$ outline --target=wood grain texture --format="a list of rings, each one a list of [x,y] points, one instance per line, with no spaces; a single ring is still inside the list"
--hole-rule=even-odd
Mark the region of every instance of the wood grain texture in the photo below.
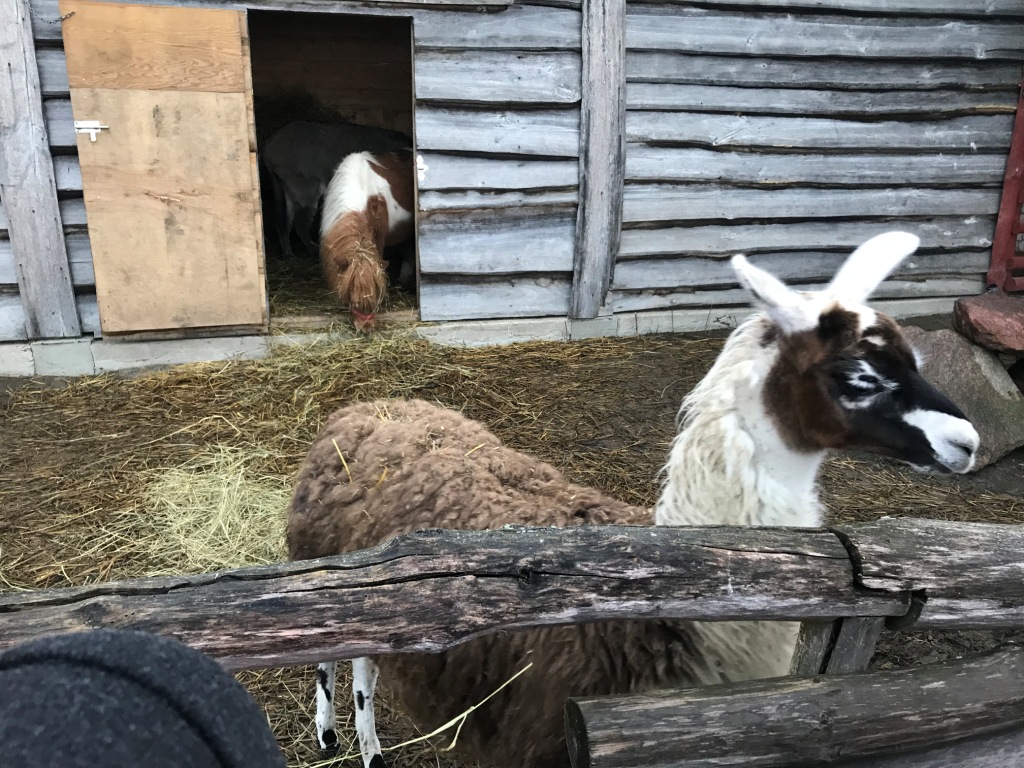
[[[418,236],[420,274],[494,275],[527,272],[570,272],[573,265],[573,236],[575,228],[572,209],[559,214],[529,217],[516,215],[501,223],[490,220],[466,220],[456,212],[450,217],[421,218]]]
[[[559,157],[577,157],[579,153],[580,115],[575,109],[529,111],[440,108],[424,106],[415,111],[417,149],[447,152],[467,152],[521,155],[539,155]]]
[[[1014,113],[919,121],[882,120],[869,122],[852,120],[794,117],[720,115],[682,112],[630,111],[626,115],[626,135],[628,142],[710,148],[739,148],[877,151],[915,153],[992,151],[1004,155],[1009,146]]]
[[[630,144],[626,154],[626,181],[669,182],[703,182],[763,185],[818,185],[859,188],[875,186],[898,186],[917,185],[937,187],[959,187],[978,184],[995,185],[1001,183],[1006,156],[995,154],[964,154],[942,153],[927,155],[908,155],[884,153],[828,154],[810,151],[797,157],[786,153],[713,151],[701,149],[652,147]]]
[[[832,642],[828,659],[824,671],[829,674],[840,674],[858,672],[866,670],[874,654],[877,643],[885,624],[885,620],[877,617],[852,617],[841,619],[838,623],[838,631]]]
[[[243,91],[242,52],[238,29],[238,15],[236,11],[149,7],[117,3],[103,3],[90,0],[60,0],[60,12],[64,20],[64,37],[70,88],[164,90],[239,93]],[[88,117],[83,114],[78,119],[108,119],[102,115]]]
[[[420,214],[428,214],[439,212],[463,211],[467,212],[494,209],[514,209],[525,207],[576,208],[579,196],[575,189],[550,190],[532,190],[477,191],[473,190],[439,191],[421,191],[418,196]]]
[[[1020,726],[1020,715],[1024,702],[1024,650],[1014,648],[971,659],[900,670],[808,678],[783,678],[639,695],[569,700],[567,722],[576,768],[623,768],[635,766],[640,753],[647,768],[678,768],[729,764],[755,767],[829,764],[854,759],[872,759],[855,765],[901,766],[898,758],[913,752],[944,747],[960,739],[990,737]]]
[[[432,49],[475,49],[488,50],[504,48],[523,50],[581,50],[581,15],[579,11],[530,5],[513,4],[510,8],[499,13],[490,13],[447,11],[420,12],[414,16],[414,44],[417,52]]]
[[[756,115],[828,116],[835,117],[872,118],[897,116],[930,117],[987,114],[1014,114],[1016,107],[1015,95],[1011,89],[994,91],[928,90],[847,91],[821,88],[757,88],[729,86],[634,82],[626,86],[627,108],[634,110],[675,110],[690,112]]]
[[[82,332],[76,310],[70,272],[59,211],[53,162],[48,149],[42,106],[42,98],[27,0],[0,0],[0,63],[5,73],[0,79],[0,197],[3,201],[24,317],[24,330],[28,338],[77,337]]]
[[[474,190],[482,192],[489,190],[517,190],[576,187],[578,183],[578,161],[574,159],[560,160],[551,160],[524,158],[509,159],[486,157],[470,157],[419,151],[425,168],[419,179],[418,190]]]
[[[87,233],[77,231],[65,234],[66,251],[68,255],[71,276],[73,285],[77,288],[96,285],[92,262],[92,256]],[[0,239],[0,287],[17,285],[17,271],[11,241]]]
[[[382,652],[437,651],[484,632],[642,616],[706,619],[765,618],[828,618],[848,613],[872,616],[905,613],[907,600],[884,593],[874,594],[855,588],[846,550],[833,533],[807,530],[580,526],[566,529],[508,527],[497,531],[425,531],[399,537],[378,547],[331,558],[186,577],[164,577],[70,589],[0,595],[0,648],[42,635],[102,626],[137,628],[172,635],[235,669],[290,665],[325,658],[342,659]]]
[[[633,50],[773,56],[801,56],[887,58],[929,58],[939,49],[945,58],[1024,60],[1024,49],[1019,45],[1024,36],[1024,24],[1009,22],[936,19],[894,19],[856,18],[844,15],[823,16],[760,12],[756,14],[666,5],[631,6],[627,15],[626,48]]]
[[[834,90],[859,89],[889,89],[926,90],[943,88],[1001,90],[1012,89],[1020,80],[1019,64],[1002,61],[977,61],[950,59],[903,60],[897,67],[886,61],[828,57],[816,59],[776,58],[734,55],[709,56],[668,52],[627,50],[626,73],[629,82],[784,88],[816,88]]]
[[[539,275],[527,273],[508,277],[470,279],[456,276],[422,276],[418,293],[420,317],[424,321],[437,321],[544,317],[567,317],[571,285],[571,273],[548,273]]]
[[[24,310],[19,296],[14,294],[0,294],[0,342],[22,341],[27,339]]]
[[[81,198],[74,198],[59,201],[58,205],[61,219],[65,232],[71,229],[85,228],[86,222],[86,216],[84,202]],[[2,200],[0,200],[0,239],[6,238],[9,227],[8,221]]]
[[[876,234],[886,231],[886,223],[867,221],[812,221],[792,224],[780,223],[718,226],[670,227],[651,229],[630,229],[622,233],[620,258],[664,254],[698,255],[771,252],[782,250],[812,250],[842,248],[852,249]],[[979,249],[991,247],[994,228],[994,217],[936,217],[926,220],[905,223],[906,230],[921,237],[921,249]]]
[[[771,0],[770,7],[774,9],[785,9],[797,12],[804,11],[854,13],[891,16],[910,15],[943,15],[965,17],[983,17],[987,16],[1024,17],[1024,8],[1015,0],[988,0],[982,3],[967,4],[953,0]],[[703,0],[702,5],[743,8],[749,7],[749,0]],[[682,0],[667,0],[667,2],[679,4]]]
[[[630,290],[622,290],[613,285],[611,305],[615,312],[630,312],[691,307],[738,307],[749,306],[749,293],[739,288],[688,288],[684,287]],[[872,305],[882,307],[876,302],[887,299],[904,299],[910,301],[940,297],[959,297],[983,293],[985,289],[984,272],[956,276],[938,275],[909,280],[889,279],[873,293]],[[794,290],[822,290],[827,280],[812,283],[796,282],[791,284]],[[675,260],[675,270],[684,271],[691,265],[690,260]],[[951,300],[948,307],[937,308],[933,314],[942,314],[951,307]],[[932,314],[932,312],[923,312],[917,314]]]
[[[619,261],[613,285],[616,290],[629,290],[731,286],[738,284],[727,254],[718,256]],[[751,255],[751,261],[788,283],[829,281],[850,254],[848,249],[830,252],[816,251],[785,251]],[[967,274],[975,277],[986,272],[990,252],[985,249],[976,251],[959,251],[928,253],[916,253],[897,270],[889,280],[903,278],[914,280],[926,276]]]
[[[580,140],[579,204],[574,245],[573,284],[569,310],[569,316],[580,320],[596,317],[605,299],[612,277],[621,231],[625,144],[624,133],[626,121],[624,66],[625,52],[624,35],[626,0],[585,0],[583,7],[583,62]]]
[[[777,218],[829,219],[858,217],[877,218],[965,215],[991,216],[999,208],[1000,190],[996,188],[943,189],[906,187],[900,188],[831,189],[813,188],[753,189],[715,184],[634,184],[625,187],[623,217],[624,223],[687,221],[691,222],[708,221],[751,222]]]
[[[454,104],[506,104],[561,105],[578,103],[581,96],[581,57],[575,52],[471,51],[425,50],[416,54],[415,61],[415,96],[420,102],[433,101]]]
[[[263,321],[263,282],[257,245],[246,101],[242,94],[75,89],[76,113],[101,114],[110,126],[94,143],[84,136],[79,144],[99,305],[105,333],[234,325],[260,325]]]
[[[1019,593],[1024,577],[1024,561],[1020,554],[1024,545],[1024,526],[958,523],[886,518],[873,523],[837,528],[859,559],[858,583],[873,589],[923,591],[927,601],[914,627],[926,628],[979,626],[992,628],[1018,626],[1024,621],[1024,597]]]

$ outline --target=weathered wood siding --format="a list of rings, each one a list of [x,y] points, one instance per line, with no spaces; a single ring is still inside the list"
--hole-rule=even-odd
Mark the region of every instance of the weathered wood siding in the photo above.
[[[569,309],[579,177],[581,50],[581,15],[579,10],[518,4],[498,14],[436,12],[414,20],[416,117],[416,143],[426,167],[419,180],[420,313],[423,320],[567,315]]]
[[[886,298],[942,297],[977,293],[983,289],[1024,55],[1024,4],[956,4],[942,0],[898,0],[884,4],[846,0],[773,0],[751,11],[749,5],[731,0],[712,0],[698,9],[688,4],[628,2],[626,25],[627,137],[624,227],[614,275],[612,305],[616,311],[741,304],[746,300],[733,278],[727,257],[742,251],[783,278],[805,286],[825,281],[858,242],[889,227],[905,228],[922,236],[922,248],[877,295]]]

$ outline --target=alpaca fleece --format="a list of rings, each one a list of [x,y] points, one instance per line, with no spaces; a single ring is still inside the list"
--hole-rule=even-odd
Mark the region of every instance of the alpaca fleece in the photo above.
[[[590,488],[572,484],[549,464],[508,448],[479,423],[425,401],[364,402],[332,413],[315,441],[298,476],[288,525],[288,548],[292,559],[307,559],[370,547],[401,533],[427,528],[489,529],[511,524],[565,526],[584,524],[650,524],[651,511],[626,504]],[[713,624],[709,634],[686,622],[627,621],[504,633],[473,640],[442,654],[406,654],[375,658],[381,669],[380,683],[419,727],[431,730],[479,701],[532,660],[531,670],[470,716],[459,738],[460,752],[473,759],[525,768],[568,766],[562,714],[566,697],[638,691],[666,685],[719,681],[722,658],[717,651]],[[335,442],[344,454],[348,473],[340,460]]]

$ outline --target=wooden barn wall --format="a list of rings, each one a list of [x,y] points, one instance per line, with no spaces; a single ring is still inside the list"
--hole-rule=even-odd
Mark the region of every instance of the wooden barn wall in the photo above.
[[[981,292],[989,257],[1024,54],[1024,3],[1006,1],[978,4],[934,0],[850,1],[776,0],[752,11],[747,3],[713,0],[695,6],[673,2],[650,4],[628,0],[626,25],[627,137],[624,228],[614,274],[611,303],[615,311],[740,304],[746,295],[737,288],[727,258],[738,251],[797,285],[827,280],[853,245],[894,225],[921,235],[922,249],[876,295],[880,298],[950,297]]]
[[[421,314],[424,320],[562,315],[568,312],[578,183],[579,113],[581,66],[581,15],[576,1],[567,0],[559,7],[519,4],[498,13],[409,9],[400,13],[413,18],[416,141],[425,164],[419,183],[420,224]],[[81,315],[88,330],[98,332],[93,275],[56,0],[33,0],[34,31],[57,184],[63,202],[68,246]],[[18,323],[17,295],[7,307],[1,293],[13,284],[13,260],[0,239],[0,338],[14,338],[1,329]]]
[[[505,11],[488,15],[436,13],[417,16],[414,26],[415,55],[416,143],[425,167],[419,179],[419,219],[420,312],[422,320],[435,320],[567,315],[569,305],[578,186],[581,60],[581,15],[579,10],[518,4]]]

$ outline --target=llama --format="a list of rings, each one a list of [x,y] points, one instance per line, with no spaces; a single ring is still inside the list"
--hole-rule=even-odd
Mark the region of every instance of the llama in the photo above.
[[[978,446],[978,434],[959,409],[919,376],[915,355],[894,320],[862,304],[875,287],[918,245],[916,236],[890,232],[868,241],[853,253],[830,284],[820,292],[796,292],[738,255],[732,264],[759,309],[733,332],[706,377],[684,400],[654,519],[658,525],[820,526],[823,516],[814,481],[827,451],[849,447],[873,450],[907,462],[922,472],[969,472]],[[704,622],[636,620],[547,628],[486,636],[434,655],[397,655],[353,660],[356,729],[365,768],[385,767],[374,727],[373,696],[379,672],[400,707],[422,727],[437,726],[483,698],[530,660],[535,667],[468,718],[458,745],[470,757],[495,765],[534,768],[569,765],[561,725],[565,698],[772,677],[788,673],[799,625],[791,622]],[[548,464],[505,447],[485,427],[455,412],[420,401],[383,401],[346,407],[329,416],[299,472],[289,515],[287,542],[292,559],[312,558],[371,546],[401,533],[424,528],[494,528],[509,523],[543,526],[650,523],[650,513],[570,482]],[[322,747],[336,744],[333,692],[335,664],[325,662],[318,669],[316,730]]]
[[[328,185],[324,200],[321,227],[320,252],[326,278],[333,292],[348,305],[357,330],[367,333],[374,328],[376,313],[386,294],[388,283],[384,253],[385,246],[397,245],[410,238],[413,232],[413,171],[411,150],[376,154],[362,152],[349,155],[339,164]]]

